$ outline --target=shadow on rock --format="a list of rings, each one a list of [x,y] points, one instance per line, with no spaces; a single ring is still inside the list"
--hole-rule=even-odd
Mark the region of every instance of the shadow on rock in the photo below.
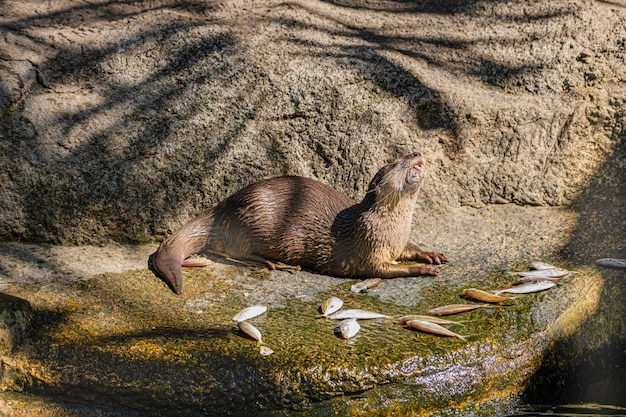
[[[626,271],[602,269],[604,285],[598,310],[575,334],[557,343],[546,356],[542,367],[533,378],[526,394],[526,401],[536,403],[593,402],[626,405],[626,315]],[[579,225],[573,234],[570,242],[562,251],[562,257],[577,263],[592,264],[597,258],[626,258],[626,219],[624,212],[626,205],[626,134],[622,132],[611,156],[592,179],[588,187],[573,204],[573,208],[580,214]]]

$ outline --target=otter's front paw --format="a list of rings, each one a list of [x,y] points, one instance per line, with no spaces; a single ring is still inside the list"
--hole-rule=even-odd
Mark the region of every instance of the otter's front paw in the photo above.
[[[447,257],[442,253],[422,251],[419,255],[421,259],[428,263],[440,265],[444,263],[447,263],[448,261]]]
[[[423,275],[430,276],[437,276],[439,273],[439,271],[433,268],[425,267],[424,270]]]
[[[408,266],[410,272],[409,276],[437,276],[439,273],[439,271],[433,268],[424,265],[418,264],[415,264],[411,265],[407,265],[407,268]]]

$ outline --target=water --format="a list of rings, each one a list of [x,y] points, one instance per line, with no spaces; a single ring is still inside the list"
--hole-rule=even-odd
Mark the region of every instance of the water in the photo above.
[[[521,397],[523,404],[511,417],[524,416],[626,416],[626,301],[626,276],[623,272],[607,271],[603,275],[605,280],[601,302],[597,311],[574,335],[556,343],[543,359],[543,364],[533,376]]]
[[[553,417],[595,417],[618,416],[626,416],[626,407],[599,404],[595,403],[587,403],[585,404],[557,405],[542,406],[538,405],[529,405],[521,407],[519,411],[509,416],[510,417],[550,416]]]

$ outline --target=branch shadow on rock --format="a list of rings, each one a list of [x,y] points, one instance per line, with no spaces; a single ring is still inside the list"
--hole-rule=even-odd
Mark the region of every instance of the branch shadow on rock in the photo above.
[[[26,203],[24,207],[31,229],[22,239],[54,242],[97,243],[101,237],[91,241],[90,235],[137,243],[153,234],[157,225],[169,217],[176,217],[178,205],[196,204],[203,197],[187,192],[191,188],[198,188],[207,174],[206,167],[217,161],[239,134],[246,121],[244,116],[235,125],[219,127],[221,136],[209,138],[203,152],[185,153],[186,142],[192,139],[176,132],[176,126],[182,126],[204,111],[201,101],[187,101],[182,109],[180,102],[195,86],[210,83],[222,74],[232,70],[223,58],[235,54],[236,42],[227,32],[218,32],[209,37],[188,41],[164,62],[154,63],[159,67],[147,77],[126,85],[116,81],[115,74],[107,73],[106,64],[125,50],[142,50],[149,44],[159,45],[201,25],[197,22],[156,22],[154,27],[130,33],[116,44],[76,48],[58,46],[48,39],[21,34],[22,28],[59,22],[77,22],[87,26],[91,21],[117,21],[156,11],[182,9],[205,13],[209,10],[205,2],[170,1],[152,3],[155,7],[143,9],[145,2],[127,1],[78,6],[8,23],[7,29],[48,47],[60,49],[55,58],[38,67],[38,72],[44,75],[46,86],[39,86],[41,92],[63,85],[73,86],[69,92],[102,97],[99,102],[60,113],[52,123],[59,137],[49,137],[49,132],[37,132],[35,126],[18,111],[9,112],[2,120],[8,155],[12,156],[11,169]],[[119,112],[125,113],[115,124],[102,124],[102,118]],[[18,140],[25,131],[33,131],[31,141]],[[206,60],[218,60],[218,65],[206,66]],[[160,201],[158,207],[154,207],[155,193]],[[99,79],[97,83],[84,82],[91,78]],[[172,182],[178,186],[158,187]],[[152,173],[150,179],[142,174],[147,171]],[[12,236],[11,227],[4,233]],[[248,112],[257,111],[254,105]],[[125,11],[125,6],[136,11]]]

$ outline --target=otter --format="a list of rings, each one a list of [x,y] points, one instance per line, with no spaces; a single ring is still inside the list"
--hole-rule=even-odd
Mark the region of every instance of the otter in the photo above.
[[[426,173],[424,158],[417,152],[397,159],[380,169],[371,181],[362,201],[356,202],[341,192],[319,181],[299,176],[282,176],[259,181],[240,190],[186,224],[163,242],[153,256],[153,267],[176,294],[182,294],[182,262],[191,255],[204,250],[220,254],[236,260],[266,265],[271,269],[298,266],[320,273],[343,277],[373,277],[388,278],[438,274],[437,269],[414,263],[399,263],[395,261],[421,261],[433,264],[441,264],[449,261],[444,254],[424,250],[410,240],[411,224],[417,197]]]

